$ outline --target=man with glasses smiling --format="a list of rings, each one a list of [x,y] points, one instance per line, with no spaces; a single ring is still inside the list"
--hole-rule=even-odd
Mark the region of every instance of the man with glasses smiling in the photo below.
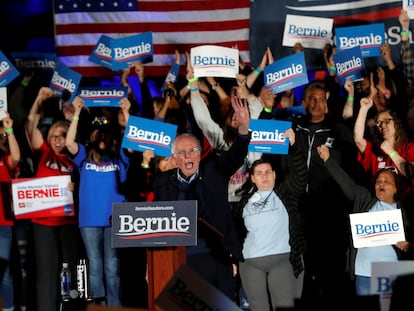
[[[219,156],[213,153],[208,156],[201,161],[201,148],[199,140],[191,134],[187,133],[177,136],[172,143],[172,155],[178,167],[156,175],[154,185],[155,201],[197,200],[198,215],[197,238],[197,246],[186,247],[186,259],[187,265],[214,286],[230,298],[233,298],[234,290],[232,263],[242,259],[241,245],[236,233],[236,229],[234,224],[228,199],[228,185],[230,176],[241,166],[246,156],[250,139],[249,127],[250,119],[247,102],[236,97],[232,97],[232,106],[239,124],[238,134],[230,149]],[[154,271],[155,275],[160,272]]]

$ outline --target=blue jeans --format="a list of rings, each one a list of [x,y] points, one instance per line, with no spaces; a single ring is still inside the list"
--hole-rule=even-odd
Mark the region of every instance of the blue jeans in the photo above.
[[[12,243],[12,227],[8,226],[0,226],[0,246],[1,244],[0,251],[0,258],[4,259],[8,261],[10,258],[11,249]]]
[[[82,227],[80,230],[88,258],[89,264],[89,272],[91,293],[93,297],[101,297],[106,296],[108,305],[111,306],[121,306],[120,297],[120,281],[119,260],[116,249],[111,247],[111,227]]]
[[[10,310],[14,310],[14,288],[13,281],[12,277],[10,273],[10,266],[8,266],[4,274],[3,279],[1,282],[0,287],[0,293],[3,299],[3,311]]]
[[[3,298],[3,308],[6,309],[12,310],[14,305],[14,298],[13,281],[10,272],[10,265],[8,264],[3,276],[3,277],[0,281],[0,293]],[[12,227],[8,226],[0,226],[0,257],[4,260],[9,261],[11,252],[12,242]]]
[[[355,279],[356,293],[357,296],[363,296],[372,295],[371,290],[371,277],[359,276],[357,275]]]

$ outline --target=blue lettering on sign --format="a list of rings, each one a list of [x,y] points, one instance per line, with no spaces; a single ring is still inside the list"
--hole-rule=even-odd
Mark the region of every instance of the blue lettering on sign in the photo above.
[[[215,66],[234,67],[235,65],[235,60],[226,56],[222,57],[202,57],[199,55],[194,57],[194,66],[200,66],[198,65],[208,66]]]
[[[355,224],[355,231],[358,237],[369,237],[383,235],[392,234],[400,230],[399,224],[395,222],[393,224],[389,221],[385,222],[387,223],[369,225],[357,224]]]
[[[289,29],[288,34],[292,36],[299,37],[311,37],[309,38],[316,37],[320,37],[324,38],[328,36],[328,31],[319,27],[318,28],[298,27],[295,25],[289,25]]]
[[[392,291],[393,282],[391,282],[390,278],[386,277],[377,277],[377,284],[375,292],[383,294],[391,293]]]

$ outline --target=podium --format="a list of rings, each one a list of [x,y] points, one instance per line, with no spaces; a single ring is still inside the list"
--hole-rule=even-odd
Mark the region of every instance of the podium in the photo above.
[[[186,246],[170,246],[168,247],[161,247],[147,248],[148,281],[148,308],[158,311],[162,311],[163,310],[155,305],[155,300],[181,265],[186,263]]]

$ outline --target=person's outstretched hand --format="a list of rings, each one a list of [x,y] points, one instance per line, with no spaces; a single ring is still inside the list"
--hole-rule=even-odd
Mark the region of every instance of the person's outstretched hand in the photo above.
[[[232,96],[231,99],[232,106],[235,112],[236,119],[239,123],[239,125],[238,130],[239,134],[245,135],[248,134],[249,130],[250,120],[250,115],[248,107],[248,104],[246,99],[242,99],[236,96]]]

